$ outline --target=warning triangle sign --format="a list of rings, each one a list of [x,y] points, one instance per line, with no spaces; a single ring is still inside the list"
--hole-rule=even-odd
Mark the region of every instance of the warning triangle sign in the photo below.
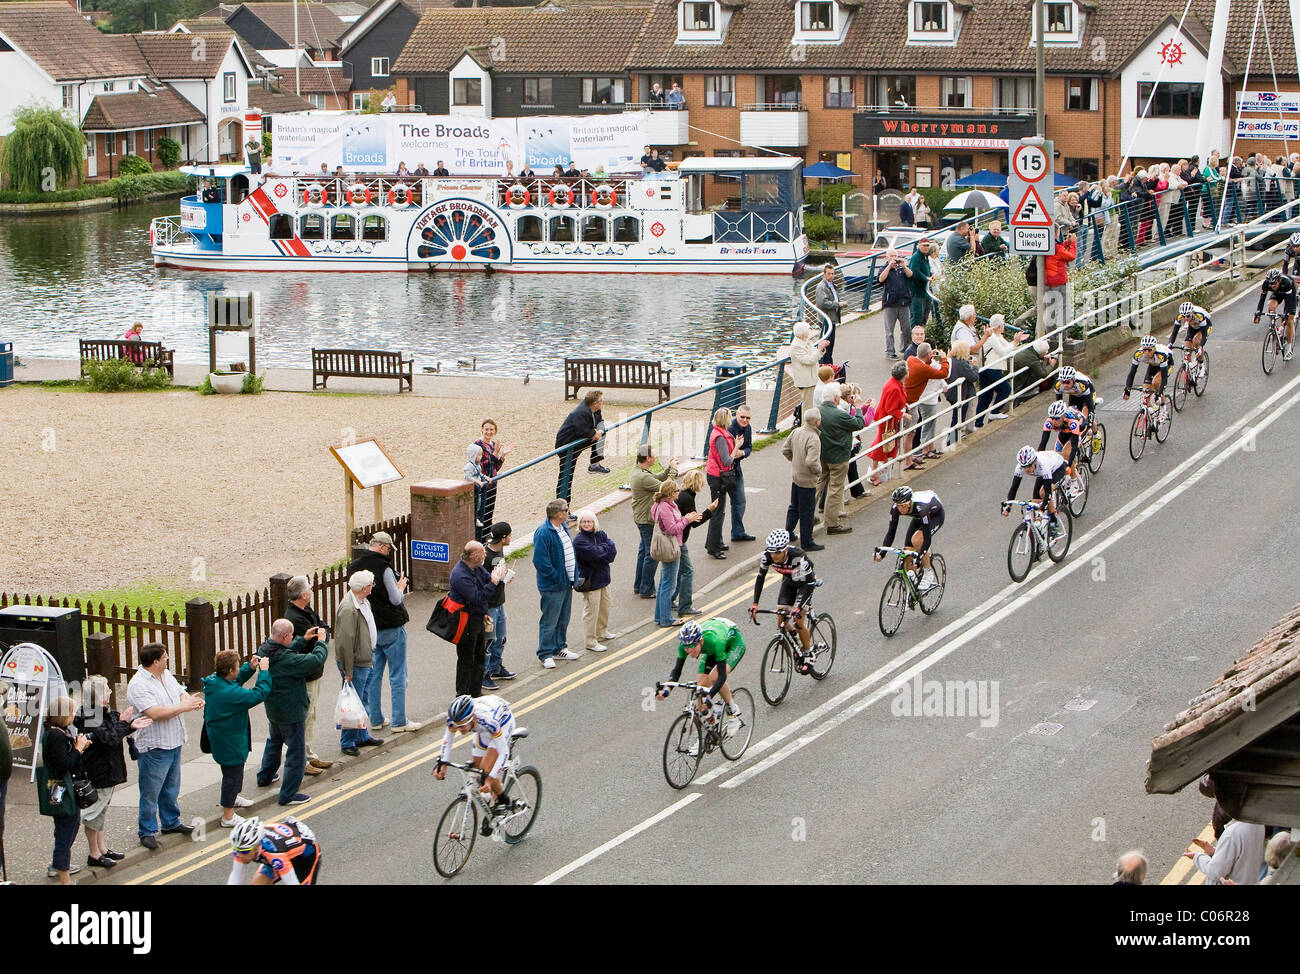
[[[1053,223],[1052,217],[1033,185],[1027,188],[1012,214],[1010,222],[1014,226],[1050,227]]]

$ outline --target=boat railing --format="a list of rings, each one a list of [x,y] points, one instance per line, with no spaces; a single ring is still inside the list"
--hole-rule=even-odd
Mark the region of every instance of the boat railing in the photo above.
[[[361,175],[338,177],[332,175],[319,177],[299,176],[293,178],[293,197],[299,204],[307,206],[321,205],[330,207],[341,206],[420,205],[425,197],[424,181],[421,177],[388,175],[378,176]]]
[[[293,198],[303,205],[328,206],[370,206],[399,204],[403,197],[412,205],[421,205],[432,188],[429,184],[436,179],[475,183],[492,187],[496,205],[518,208],[529,206],[546,206],[577,209],[592,208],[606,209],[618,205],[626,205],[656,181],[651,179],[616,177],[540,177],[520,178],[515,176],[411,177],[357,175],[341,177],[320,177],[298,176],[293,178]]]
[[[151,223],[151,235],[154,246],[171,248],[184,243],[194,243],[193,235],[189,231],[182,228],[179,216],[163,216],[154,218]]]
[[[510,177],[497,177],[495,198],[499,205],[515,208],[528,206],[583,209],[588,208],[608,209],[613,206],[628,205],[652,181],[614,177],[552,177],[521,179]]]

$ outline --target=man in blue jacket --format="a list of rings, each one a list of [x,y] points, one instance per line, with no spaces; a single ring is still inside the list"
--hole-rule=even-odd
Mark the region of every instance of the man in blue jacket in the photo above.
[[[554,669],[556,659],[568,661],[579,659],[580,654],[567,650],[567,634],[572,602],[572,590],[577,578],[577,563],[572,540],[566,525],[569,509],[568,501],[558,498],[548,503],[546,510],[547,520],[536,529],[533,536],[533,560],[541,602],[541,614],[537,654],[544,668]]]
[[[480,696],[485,675],[486,651],[485,621],[489,618],[490,602],[507,570],[505,562],[501,561],[490,574],[483,566],[486,559],[486,549],[480,542],[470,541],[465,546],[460,559],[451,572],[448,595],[450,599],[463,605],[468,616],[465,629],[457,643],[456,695]]]

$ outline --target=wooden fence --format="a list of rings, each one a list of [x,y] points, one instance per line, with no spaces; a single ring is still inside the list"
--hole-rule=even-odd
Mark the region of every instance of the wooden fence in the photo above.
[[[188,601],[184,613],[168,613],[114,605],[94,604],[62,599],[0,592],[0,609],[13,604],[80,609],[85,636],[88,672],[103,674],[114,682],[135,672],[139,664],[139,649],[155,641],[167,647],[171,671],[192,690],[198,686],[202,676],[213,672],[215,653],[229,648],[238,652],[242,660],[249,658],[269,635],[272,619],[283,617],[288,604],[286,592],[290,574],[273,575],[264,589],[214,604],[205,598]],[[333,627],[336,610],[346,590],[346,565],[338,565],[308,575],[313,589],[313,607]],[[408,515],[355,529],[353,536],[354,544],[360,544],[378,531],[387,531],[394,539],[394,568],[410,575],[410,519]]]

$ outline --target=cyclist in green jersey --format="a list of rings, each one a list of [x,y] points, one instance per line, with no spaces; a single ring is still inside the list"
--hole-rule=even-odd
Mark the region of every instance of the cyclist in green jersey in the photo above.
[[[691,621],[684,623],[679,630],[679,643],[676,662],[668,681],[677,682],[681,676],[687,656],[699,660],[700,686],[709,678],[713,682],[701,700],[701,710],[705,712],[712,703],[712,698],[720,694],[726,705],[729,717],[739,716],[739,710],[733,703],[730,688],[726,685],[728,669],[734,669],[743,657],[746,647],[739,629],[735,623],[723,617],[716,617],[701,624]],[[658,695],[659,699],[666,699],[671,687],[660,687]]]

